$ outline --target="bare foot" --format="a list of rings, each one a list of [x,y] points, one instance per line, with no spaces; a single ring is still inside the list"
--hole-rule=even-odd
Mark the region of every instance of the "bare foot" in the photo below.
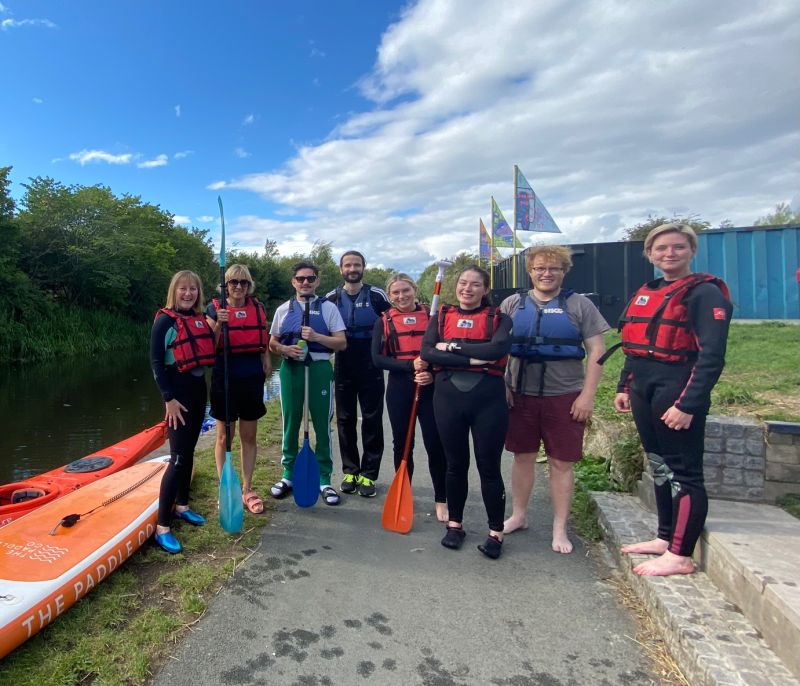
[[[564,554],[568,554],[572,552],[573,548],[573,544],[569,539],[565,531],[555,532],[554,530],[552,542],[552,551]]]
[[[528,528],[528,523],[526,518],[513,515],[504,521],[503,534],[509,534],[521,529],[523,530]]]
[[[667,576],[681,574],[690,574],[696,571],[695,565],[690,557],[679,556],[667,551],[658,557],[639,564],[633,569],[634,573],[641,575],[656,576]]]
[[[448,522],[449,516],[448,507],[446,503],[436,502],[435,507],[437,520],[441,522]]]
[[[624,554],[650,554],[661,555],[667,551],[669,545],[668,541],[657,538],[652,540],[644,542],[639,542],[622,546],[620,551]]]

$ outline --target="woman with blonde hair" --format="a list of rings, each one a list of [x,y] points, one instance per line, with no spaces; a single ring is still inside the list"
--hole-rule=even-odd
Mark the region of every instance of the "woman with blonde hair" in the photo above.
[[[448,517],[446,493],[446,461],[433,410],[433,377],[428,363],[420,358],[421,341],[429,321],[428,311],[417,301],[417,286],[411,277],[402,273],[394,273],[388,279],[385,290],[392,305],[374,325],[371,351],[373,362],[377,368],[389,370],[385,399],[393,435],[393,450],[395,471],[399,468],[402,460],[415,392],[415,383],[421,387],[417,411],[433,486],[436,515],[439,521],[446,522]],[[413,456],[414,443],[412,439],[407,462],[409,478],[413,476],[414,465]]]
[[[618,412],[632,412],[653,475],[658,517],[658,530],[656,539],[623,546],[622,553],[657,555],[633,568],[636,574],[660,576],[691,573],[696,571],[691,557],[706,520],[708,502],[703,476],[703,463],[705,424],[711,402],[710,394],[723,369],[732,306],[726,284],[714,275],[691,272],[691,262],[697,250],[697,239],[692,227],[682,223],[668,223],[655,228],[646,236],[644,254],[663,276],[642,286],[630,301],[621,319],[621,346],[626,356],[613,404]]]
[[[252,488],[252,478],[255,467],[257,420],[266,414],[263,398],[264,381],[272,372],[271,362],[268,350],[268,325],[265,308],[254,296],[255,283],[247,266],[233,263],[225,272],[226,308],[221,308],[219,299],[213,299],[206,309],[206,318],[215,335],[217,354],[211,377],[211,415],[216,421],[215,456],[218,476],[221,472],[226,452],[226,399],[225,394],[222,325],[227,322],[229,341],[227,410],[233,439],[238,419],[241,450],[243,503],[252,514],[261,514],[264,508],[263,501]]]
[[[201,312],[203,305],[203,293],[201,279],[193,272],[185,270],[175,273],[170,283],[164,308],[159,310],[153,324],[150,341],[150,361],[155,380],[164,400],[171,456],[161,484],[155,542],[171,555],[180,552],[183,548],[171,531],[173,512],[175,517],[196,526],[204,524],[205,518],[190,509],[188,503],[195,448],[205,414],[207,394],[204,369],[215,361],[214,336]]]

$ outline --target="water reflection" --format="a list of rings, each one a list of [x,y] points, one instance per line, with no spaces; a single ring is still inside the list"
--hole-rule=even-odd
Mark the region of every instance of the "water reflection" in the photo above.
[[[123,439],[159,421],[164,415],[164,406],[152,377],[146,351],[96,355],[89,358],[74,357],[66,361],[0,369],[0,416],[2,423],[0,434],[0,483],[15,481],[52,469]],[[265,384],[265,399],[275,399],[279,392],[279,382],[276,373]]]

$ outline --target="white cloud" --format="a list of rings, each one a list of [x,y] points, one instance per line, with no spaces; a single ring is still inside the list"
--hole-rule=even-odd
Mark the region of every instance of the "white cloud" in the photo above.
[[[242,126],[246,126],[251,125],[255,122],[255,115],[253,114],[249,114],[244,117],[244,118],[242,122]]]
[[[9,18],[0,21],[0,29],[5,30],[3,31],[13,28],[18,28],[28,26],[40,26],[53,29],[58,28],[55,23],[47,19],[28,19],[16,20]]]
[[[194,152],[193,150],[183,150],[185,151],[180,151],[174,154],[173,157],[175,159],[183,159],[195,153]]]
[[[5,13],[9,11],[8,8],[1,3],[0,4],[0,13]]]
[[[115,154],[100,150],[90,150],[84,149],[80,151],[69,155],[69,159],[77,162],[82,166],[91,163],[97,163],[102,162],[110,164],[119,165],[129,164],[133,158],[132,153],[127,153],[115,155]]]
[[[210,223],[215,221],[216,217],[209,215],[203,215],[195,218],[197,222],[204,223]]]
[[[186,215],[173,215],[173,221],[175,225],[187,226],[191,226],[192,222],[190,217]]]
[[[370,261],[416,271],[434,258],[477,247],[478,217],[489,223],[489,199],[492,194],[512,222],[512,166],[518,164],[565,233],[561,240],[573,243],[618,239],[624,227],[680,207],[716,224],[725,218],[746,225],[795,192],[800,178],[798,107],[800,103],[800,66],[795,57],[800,34],[800,6],[792,0],[732,0],[726,3],[622,3],[618,0],[602,0],[589,4],[544,0],[534,3],[454,3],[449,0],[422,0],[410,6],[383,35],[374,67],[357,85],[370,104],[365,111],[348,115],[323,143],[303,146],[282,166],[210,185],[250,191],[309,220],[308,237],[334,241],[334,249],[362,248]],[[243,217],[241,230],[260,246],[266,225],[274,238],[299,235],[305,224]]]
[[[32,98],[32,102],[36,104],[43,104],[43,99],[37,97],[33,97],[35,98]]]
[[[325,52],[320,49],[316,47],[314,40],[309,41],[310,49],[309,57],[314,58],[324,58],[327,56]]]
[[[244,148],[240,147],[236,147],[233,152],[235,156],[241,159],[247,158],[251,156],[251,153],[247,152]]]
[[[160,167],[168,165],[168,156],[165,154],[158,154],[154,159],[141,161],[142,162],[137,163],[137,167],[147,169]]]
[[[174,110],[176,118],[180,118],[181,116],[181,105],[179,104],[174,106]]]

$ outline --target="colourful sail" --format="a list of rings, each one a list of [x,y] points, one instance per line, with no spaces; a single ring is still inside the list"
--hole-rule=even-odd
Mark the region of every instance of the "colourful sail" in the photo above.
[[[531,231],[555,233],[561,233],[559,228],[520,170],[515,165],[515,218],[517,231]]]
[[[522,248],[522,243],[516,238],[514,233],[504,217],[494,198],[492,196],[492,244],[494,247],[515,248],[513,247]]]
[[[487,264],[496,265],[500,257],[499,251],[492,244],[491,238],[481,218],[479,221],[479,244],[480,250],[479,254],[481,262],[485,262]]]

